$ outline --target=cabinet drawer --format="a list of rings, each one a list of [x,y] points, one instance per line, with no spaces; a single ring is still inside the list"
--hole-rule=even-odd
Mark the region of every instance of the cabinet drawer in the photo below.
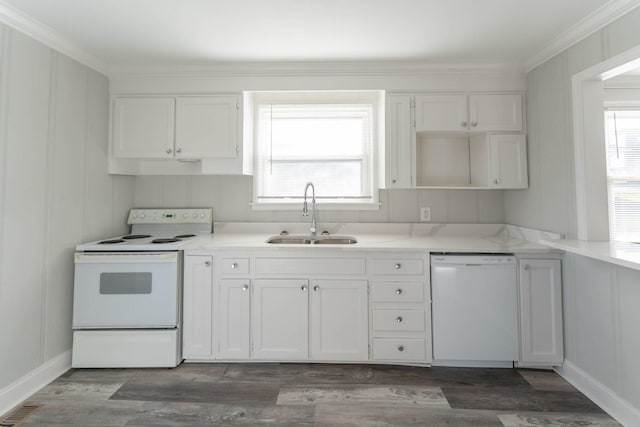
[[[257,274],[295,274],[308,276],[309,275],[362,275],[366,274],[366,268],[365,259],[359,258],[288,258],[256,258],[255,269]]]
[[[373,360],[393,360],[416,361],[424,361],[426,358],[426,347],[424,339],[398,338],[380,338],[376,339],[373,339]]]
[[[226,258],[222,260],[222,272],[225,274],[249,274],[249,258]]]
[[[413,302],[418,303],[424,301],[424,283],[418,282],[372,282],[372,302],[392,302]]]
[[[411,331],[420,332],[425,330],[425,314],[424,310],[380,309],[377,309],[373,311],[373,331]]]
[[[424,274],[423,259],[405,259],[399,258],[397,259],[374,259],[370,260],[371,264],[370,268],[372,273],[382,275],[420,275]]]

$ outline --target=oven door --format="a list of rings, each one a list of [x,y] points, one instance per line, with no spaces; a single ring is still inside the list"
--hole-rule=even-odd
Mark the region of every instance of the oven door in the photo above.
[[[174,328],[178,326],[180,293],[179,262],[179,254],[175,252],[153,253],[75,253],[75,260],[73,327],[77,329],[121,328]]]

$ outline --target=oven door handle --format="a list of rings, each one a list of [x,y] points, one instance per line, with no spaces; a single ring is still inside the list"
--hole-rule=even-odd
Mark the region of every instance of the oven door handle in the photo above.
[[[76,253],[74,259],[75,264],[101,264],[124,263],[176,263],[178,258],[178,252],[168,252],[166,253],[130,253],[126,254],[118,253]]]

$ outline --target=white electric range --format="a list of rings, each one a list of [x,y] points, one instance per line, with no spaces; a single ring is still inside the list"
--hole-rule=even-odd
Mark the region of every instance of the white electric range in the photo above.
[[[77,245],[75,258],[72,367],[175,367],[182,361],[181,348],[182,248],[198,236],[212,233],[212,208],[185,209],[159,208],[155,209],[131,209],[127,223],[132,226],[130,234]]]

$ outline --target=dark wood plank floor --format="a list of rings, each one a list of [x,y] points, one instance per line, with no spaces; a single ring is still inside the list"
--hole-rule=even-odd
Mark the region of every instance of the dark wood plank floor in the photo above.
[[[287,364],[253,364],[184,364],[174,369],[72,369],[32,396],[26,403],[40,405],[20,426],[216,426],[221,425],[332,426],[619,426],[616,422],[591,401],[553,372],[532,370],[460,368],[428,368],[373,365]]]

